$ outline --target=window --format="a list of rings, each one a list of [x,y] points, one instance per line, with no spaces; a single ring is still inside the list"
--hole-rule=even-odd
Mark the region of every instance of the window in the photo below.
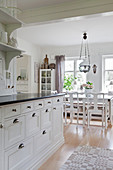
[[[79,71],[79,65],[82,61],[83,60],[79,60],[76,58],[72,58],[70,59],[66,58],[65,63],[65,75],[66,77],[69,76],[73,75],[73,77],[77,77],[76,84],[77,82],[77,90],[80,90],[80,86],[85,83],[86,83],[86,74]]]
[[[74,73],[74,64],[75,66],[74,60],[66,60],[65,63],[65,74],[66,76],[71,75],[73,75],[73,78],[75,76]]]
[[[113,90],[113,56],[105,56],[103,59],[103,90],[110,91],[111,87]]]

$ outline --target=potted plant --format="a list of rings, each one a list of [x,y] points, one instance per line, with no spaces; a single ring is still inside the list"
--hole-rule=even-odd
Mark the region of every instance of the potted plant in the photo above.
[[[73,86],[74,80],[78,79],[75,77],[72,76],[74,75],[67,75],[69,76],[64,76],[64,84],[63,88],[67,91],[73,90]]]
[[[91,93],[93,88],[93,82],[92,84],[89,80],[88,82],[85,82],[87,83],[82,85],[85,89],[85,93],[88,94],[86,93]]]

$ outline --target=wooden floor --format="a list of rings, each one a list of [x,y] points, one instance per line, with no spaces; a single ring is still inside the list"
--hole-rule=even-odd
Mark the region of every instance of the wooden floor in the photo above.
[[[86,126],[84,129],[82,125],[77,126],[79,127],[77,128],[78,127],[74,124],[69,124],[65,126],[64,127],[64,132],[65,142],[63,146],[41,166],[39,170],[59,170],[59,169],[64,163],[72,153],[78,145],[87,145],[100,147],[105,148],[113,149],[113,128],[109,127],[108,128],[107,130],[103,130],[102,132],[102,128],[97,126],[91,126],[89,131]]]

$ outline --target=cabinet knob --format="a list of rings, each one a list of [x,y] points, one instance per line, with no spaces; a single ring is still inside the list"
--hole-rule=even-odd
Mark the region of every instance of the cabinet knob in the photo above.
[[[56,108],[52,108],[55,110],[56,110]]]
[[[34,113],[33,112],[32,117],[35,117],[36,115],[36,113]]]
[[[27,106],[27,108],[31,109],[31,106]]]
[[[57,102],[61,101],[59,100],[58,98]]]
[[[47,108],[45,112],[48,112],[48,110]]]
[[[50,102],[49,100],[48,104],[52,103]]]
[[[20,120],[16,119],[12,122],[15,124],[15,123],[19,123],[19,121]]]
[[[22,144],[19,145],[18,149],[22,149],[24,146],[23,142]]]
[[[47,133],[46,132],[45,129],[42,133],[43,135]]]
[[[13,112],[16,112],[16,109],[12,109]]]
[[[3,128],[3,125],[1,123],[0,128]]]
[[[42,106],[41,102],[39,105],[40,106]]]

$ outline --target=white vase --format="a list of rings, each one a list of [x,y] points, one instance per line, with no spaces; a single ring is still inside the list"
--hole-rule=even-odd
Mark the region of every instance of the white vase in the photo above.
[[[92,93],[92,89],[85,89],[86,98],[87,97],[92,97],[90,96],[92,95],[87,93]]]

